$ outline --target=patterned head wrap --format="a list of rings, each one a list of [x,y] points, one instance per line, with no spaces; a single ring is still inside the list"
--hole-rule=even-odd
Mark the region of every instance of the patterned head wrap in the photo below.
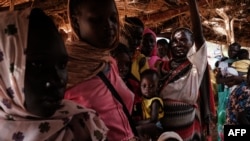
[[[68,126],[71,122],[72,117],[77,114],[88,129],[90,134],[91,134],[92,140],[104,140],[107,129],[103,123],[96,115],[95,111],[81,107],[69,101],[63,100],[62,103],[63,107],[59,109],[49,118],[45,119],[32,114],[27,111],[24,105],[25,97],[23,90],[24,86],[25,69],[26,61],[25,50],[27,46],[29,17],[31,9],[27,9],[23,11],[8,11],[0,13],[0,53],[0,124],[1,131],[0,140],[29,141],[45,140],[62,141],[62,140],[69,141],[73,140],[74,136],[72,130]],[[98,138],[95,136],[98,132]]]

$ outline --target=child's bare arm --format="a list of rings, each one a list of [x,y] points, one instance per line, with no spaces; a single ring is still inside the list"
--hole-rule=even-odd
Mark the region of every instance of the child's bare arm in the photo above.
[[[160,106],[161,106],[159,101],[158,100],[154,100],[152,103],[151,108],[151,118],[149,119],[143,120],[138,122],[137,124],[139,125],[151,123],[154,123],[158,121],[159,110]]]
[[[158,120],[159,110],[161,106],[160,102],[158,100],[154,100],[152,103],[151,108],[151,117],[150,121],[153,122],[157,122]]]
[[[194,38],[195,46],[196,44],[196,49],[199,50],[202,45],[203,45],[205,41],[202,30],[202,25],[200,20],[199,11],[198,13],[198,8],[196,0],[188,0],[190,12],[190,16],[192,25],[192,29]]]

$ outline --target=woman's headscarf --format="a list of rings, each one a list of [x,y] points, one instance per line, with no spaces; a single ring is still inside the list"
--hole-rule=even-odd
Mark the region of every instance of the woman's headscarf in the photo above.
[[[149,28],[145,28],[143,33],[143,37],[145,34],[149,34],[148,33],[153,35],[153,36],[155,40],[155,43],[156,41],[156,37],[157,37],[155,33],[150,29]],[[157,56],[157,44],[156,42],[155,45],[152,50],[151,55],[152,56]]]
[[[161,59],[159,58],[161,57],[157,56],[157,47],[156,38],[157,36],[156,35],[151,29],[147,28],[146,28],[143,33],[143,37],[144,35],[149,33],[153,35],[155,41],[155,45],[152,50],[151,53],[151,55],[148,61],[149,67],[151,69],[157,70],[155,69],[157,69],[156,66],[155,67],[157,61]]]
[[[67,47],[68,53],[70,57],[68,65],[68,72],[69,78],[68,87],[75,86],[73,85],[79,84],[78,83],[91,78],[97,75],[97,73],[104,69],[106,63],[111,62],[110,59],[110,51],[116,47],[117,47],[119,40],[119,30],[118,28],[116,40],[112,46],[109,47],[111,48],[102,49],[95,47],[84,41],[80,40],[79,29],[75,26],[76,22],[74,18],[72,16],[75,9],[75,7],[73,7],[75,4],[77,0],[69,0],[68,5],[68,15],[70,23],[72,30],[72,41],[67,43]],[[118,16],[117,19],[119,19]]]
[[[62,141],[69,141],[73,140],[73,133],[70,128],[68,128],[73,115],[80,114],[84,115],[81,119],[89,131],[93,140],[100,140],[100,135],[99,138],[95,136],[97,133],[102,135],[107,133],[107,129],[103,122],[98,118],[93,110],[86,109],[77,105],[72,102],[64,100],[62,102],[63,107],[55,112],[55,114],[49,118],[45,119],[32,114],[27,111],[24,105],[25,97],[23,90],[24,88],[25,68],[26,62],[25,50],[27,46],[28,36],[29,15],[31,11],[29,8],[23,11],[15,11],[9,12],[9,11],[0,13],[0,53],[0,112],[0,140],[29,141],[45,140]]]

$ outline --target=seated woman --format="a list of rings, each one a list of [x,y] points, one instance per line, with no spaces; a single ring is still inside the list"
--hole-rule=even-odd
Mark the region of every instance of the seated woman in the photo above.
[[[107,129],[103,122],[97,116],[95,111],[81,107],[71,101],[63,100],[65,87],[67,82],[67,75],[66,66],[68,57],[66,51],[63,41],[52,20],[40,9],[29,9],[22,11],[2,12],[0,15],[1,20],[0,25],[1,32],[0,41],[0,97],[1,101],[0,104],[1,108],[0,113],[0,128],[2,129],[0,135],[0,140],[29,141],[36,141],[40,140],[47,141],[87,141],[91,140],[97,141],[106,139]]]

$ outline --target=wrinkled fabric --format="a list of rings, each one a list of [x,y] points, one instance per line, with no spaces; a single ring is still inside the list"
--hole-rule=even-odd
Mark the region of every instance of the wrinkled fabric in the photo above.
[[[165,83],[161,91],[160,92],[160,96],[163,100],[165,105],[165,110],[164,117],[162,123],[163,127],[168,128],[168,129],[177,132],[181,136],[184,141],[192,140],[196,136],[200,138],[201,136],[201,121],[199,108],[197,104],[198,103],[199,91],[200,86],[207,64],[207,50],[206,43],[204,43],[197,52],[194,51],[195,45],[189,51],[187,55],[188,60],[192,65],[190,70],[186,74],[182,76],[178,79],[170,83]]]
[[[25,96],[23,92],[24,87],[25,69],[26,61],[25,50],[27,46],[28,34],[29,16],[31,9],[27,9],[23,11],[15,11],[9,12],[9,11],[0,13],[1,22],[0,23],[0,69],[0,124],[1,133],[0,138],[1,141],[7,140],[22,141],[36,141],[40,140],[55,141],[71,141],[78,138],[73,135],[71,128],[68,128],[71,121],[75,115],[79,115],[88,131],[94,141],[104,140],[108,130],[104,124],[97,115],[95,111],[81,107],[71,101],[63,100],[62,103],[63,107],[55,112],[54,115],[49,118],[45,119],[32,114],[27,111],[24,106]],[[97,132],[99,135],[95,136]]]
[[[194,52],[191,48],[187,56],[189,60],[193,65],[192,68],[186,75],[179,79],[175,81],[164,86],[162,91],[160,93],[160,97],[164,99],[162,100],[168,99],[180,101],[193,105],[195,105],[197,101],[199,92],[199,88],[207,64],[207,60],[206,56],[203,55],[208,53],[207,52],[206,44],[205,44],[196,52]]]
[[[109,129],[108,136],[108,141],[126,141],[130,139],[134,136],[129,123],[125,114],[122,107],[121,103],[113,96],[111,92],[102,80],[97,75],[91,79],[84,81],[73,87],[67,90],[65,98],[72,100],[91,109],[95,109],[101,118]],[[134,95],[128,88],[119,75],[117,66],[115,61],[112,57],[112,62],[110,63],[109,70],[106,74],[106,76],[109,80],[124,102],[129,112],[131,113],[133,107]]]
[[[144,58],[146,58],[143,54],[142,55],[138,49],[136,52],[137,53],[135,53],[133,58],[132,58],[131,73],[137,80],[138,81],[140,81],[140,75],[144,70],[149,69],[149,67],[148,60],[147,62],[146,60],[144,65],[140,67],[139,65],[141,60]]]

